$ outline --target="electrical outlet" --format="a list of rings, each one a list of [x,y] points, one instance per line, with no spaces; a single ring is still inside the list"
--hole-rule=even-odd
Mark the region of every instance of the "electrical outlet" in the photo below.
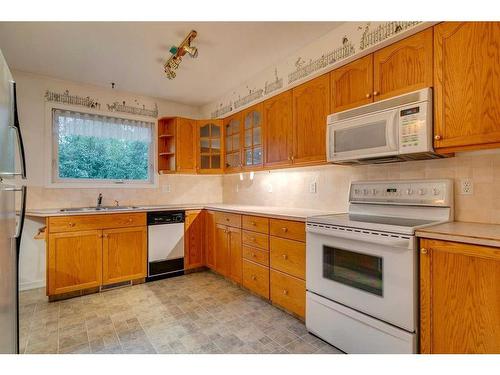
[[[309,192],[313,194],[317,193],[317,182],[315,181],[313,182],[311,182],[309,186]]]
[[[236,187],[236,192],[239,192],[239,184],[237,184]]]
[[[271,193],[273,192],[273,188],[272,184],[268,184],[267,187],[267,192]]]
[[[162,186],[162,192],[166,193],[170,193],[171,191],[171,186],[170,184],[166,184]]]
[[[473,183],[471,179],[463,179],[459,182],[461,183],[461,188],[460,193],[463,195],[472,195],[473,193]]]

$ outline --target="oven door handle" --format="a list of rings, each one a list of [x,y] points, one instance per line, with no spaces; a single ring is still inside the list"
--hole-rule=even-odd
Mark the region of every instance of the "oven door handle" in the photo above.
[[[392,248],[397,248],[401,250],[413,250],[413,236],[400,235],[382,232],[371,231],[362,229],[357,229],[344,227],[340,227],[332,228],[334,227],[317,226],[314,224],[308,224],[306,231],[312,235],[316,234],[358,241],[362,242],[379,244],[388,246]]]

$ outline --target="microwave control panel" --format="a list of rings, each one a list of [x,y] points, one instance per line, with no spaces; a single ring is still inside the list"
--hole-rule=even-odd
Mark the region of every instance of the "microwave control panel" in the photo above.
[[[409,153],[426,152],[433,148],[428,144],[432,141],[430,132],[431,134],[432,127],[430,126],[432,119],[429,117],[430,113],[427,113],[427,107],[425,102],[423,103],[418,103],[399,108],[397,115],[399,124],[399,148],[401,153]]]

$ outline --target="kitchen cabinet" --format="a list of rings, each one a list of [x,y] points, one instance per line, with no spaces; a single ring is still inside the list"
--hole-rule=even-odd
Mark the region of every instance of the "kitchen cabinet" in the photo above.
[[[243,168],[253,170],[262,168],[264,159],[263,158],[263,102],[246,109],[242,112],[243,126],[244,130],[243,137]]]
[[[196,120],[181,118],[177,118],[176,127],[176,146],[175,151],[176,171],[180,173],[196,173],[196,147],[195,140],[197,125]]]
[[[223,141],[222,120],[199,120],[198,123],[196,141],[197,139],[197,173],[204,174],[217,174],[223,172]]]
[[[47,294],[50,298],[68,293],[97,288],[101,286],[132,280],[142,279],[146,278],[147,256],[147,236],[146,213],[117,213],[115,214],[82,215],[50,217],[47,221]]]
[[[293,144],[293,127],[292,108],[293,104],[292,97],[292,91],[289,90],[264,101],[263,106],[263,117],[265,125],[264,136],[264,163],[266,167],[284,166],[292,164]]]
[[[228,213],[216,212],[215,217],[216,226],[215,233],[215,255],[216,260],[215,268],[216,272],[228,277],[237,283],[241,283],[242,279],[242,250],[241,227],[241,215]]]
[[[434,113],[434,146],[439,152],[448,153],[458,151],[500,147],[500,22],[445,22],[434,26],[434,48],[435,52],[434,65],[435,96]]]
[[[242,164],[242,143],[241,139],[242,129],[242,113],[239,112],[223,120],[224,127],[225,153],[225,163],[224,172],[232,172],[241,170]]]
[[[79,290],[99,287],[102,282],[102,231],[98,230],[87,230],[72,232],[50,233],[48,237],[47,260],[47,295],[51,296],[59,294],[67,293]]]
[[[269,284],[270,280],[269,275],[269,267],[264,266],[245,259],[243,261],[243,278],[242,282],[244,287],[262,297],[265,299],[269,299]]]
[[[331,113],[338,112],[363,105],[368,104],[373,102],[373,53],[334,70],[330,73],[331,91]]]
[[[433,86],[433,29],[429,28],[375,52],[373,55],[374,77],[374,89],[373,93],[374,101],[382,100],[391,97]]]
[[[241,230],[240,228],[228,227],[227,230],[228,239],[229,257],[229,277],[237,283],[241,284],[242,280],[242,247]]]
[[[228,240],[227,229],[227,225],[216,224],[215,235],[215,268],[216,272],[224,276],[229,276],[229,257],[230,257]]]
[[[174,173],[176,170],[176,165],[175,158],[177,145],[176,144],[177,122],[177,118],[173,117],[164,117],[158,119],[157,124],[158,133],[157,144],[158,170],[160,174],[167,173]]]
[[[204,253],[205,227],[204,219],[205,219],[204,211],[200,210],[191,210],[185,212],[185,225],[184,244],[185,248],[184,263],[185,269],[190,269],[202,267],[205,263]]]
[[[306,290],[305,281],[275,270],[271,268],[270,273],[270,298],[273,303],[293,313],[299,317],[305,318],[305,298]]]
[[[215,237],[215,231],[216,227],[215,218],[215,211],[206,211],[205,214],[205,264],[209,269],[215,270],[216,266]]]
[[[330,82],[328,73],[296,87],[292,90],[293,104],[293,146],[292,161],[294,165],[326,162],[326,125],[327,117],[330,112]]]
[[[134,227],[128,228],[107,229],[102,231],[103,242],[102,263],[103,270],[102,275],[102,284],[107,285],[130,280],[145,278],[147,274],[147,231],[146,227]]]
[[[437,240],[421,239],[420,246],[420,347],[422,353],[500,353],[500,249],[496,248]]]

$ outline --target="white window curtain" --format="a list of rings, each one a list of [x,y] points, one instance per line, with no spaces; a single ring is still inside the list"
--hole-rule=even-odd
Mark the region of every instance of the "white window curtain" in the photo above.
[[[136,141],[152,143],[153,123],[112,117],[103,116],[95,114],[84,113],[54,109],[53,116],[53,120],[54,134],[61,136],[69,136],[74,135],[104,138],[110,138],[131,141]]]

